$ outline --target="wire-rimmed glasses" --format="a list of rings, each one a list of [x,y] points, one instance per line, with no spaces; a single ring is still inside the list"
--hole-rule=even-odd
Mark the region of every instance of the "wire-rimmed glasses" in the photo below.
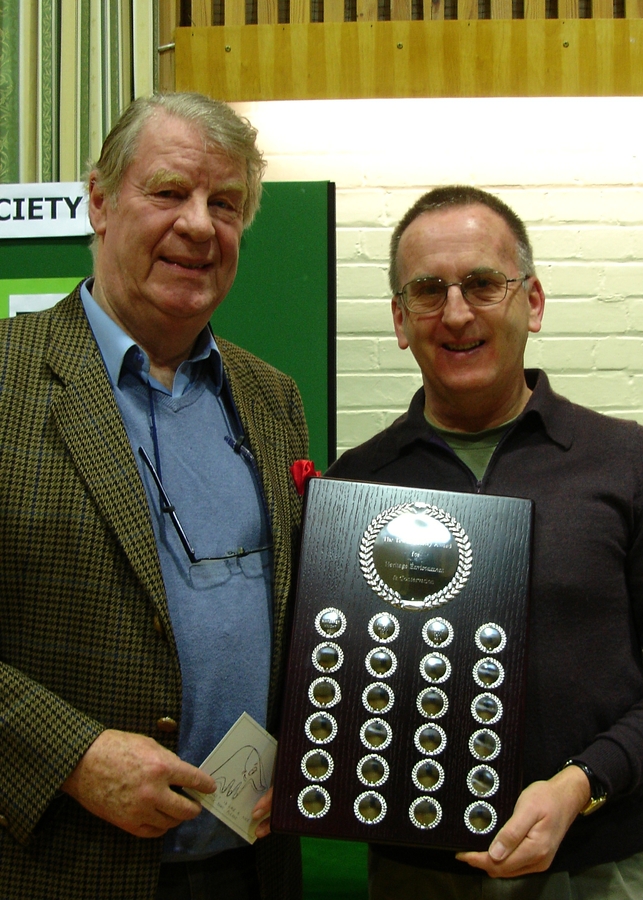
[[[182,526],[175,509],[149,456],[141,445],[138,452],[150,472],[159,491],[160,506],[162,512],[168,514],[180,540],[192,564],[211,561],[237,558],[273,549],[272,543],[249,550],[241,547],[222,556],[198,558]]]
[[[444,279],[433,276],[427,276],[414,279],[403,286],[396,295],[407,312],[429,315],[436,314],[446,304],[449,288],[453,286],[459,287],[465,300],[472,306],[479,308],[493,306],[502,302],[507,296],[509,285],[513,283],[524,283],[531,276],[525,275],[508,279],[504,273],[493,270],[481,272],[474,272],[466,276],[462,282],[447,283]]]

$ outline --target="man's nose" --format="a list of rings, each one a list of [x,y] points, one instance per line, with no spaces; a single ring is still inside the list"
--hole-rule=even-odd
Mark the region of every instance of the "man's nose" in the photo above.
[[[190,196],[181,206],[180,213],[175,222],[174,228],[178,233],[188,236],[195,242],[203,242],[213,237],[215,233],[214,221],[206,198],[201,198],[197,196]]]
[[[466,324],[474,318],[474,313],[471,306],[466,300],[459,284],[450,284],[447,290],[447,298],[442,310],[441,316],[443,324],[453,328],[460,328]]]

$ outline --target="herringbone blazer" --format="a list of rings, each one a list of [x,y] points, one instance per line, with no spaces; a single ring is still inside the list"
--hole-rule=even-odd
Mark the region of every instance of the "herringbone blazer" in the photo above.
[[[78,288],[52,310],[0,322],[0,820],[0,900],[154,900],[163,839],[139,840],[91,815],[58,789],[84,752],[105,727],[148,734],[174,751],[177,737],[157,729],[160,717],[181,718],[181,674],[145,492],[99,351],[83,312]],[[275,730],[301,508],[288,466],[307,455],[307,436],[300,397],[292,380],[238,347],[218,339],[235,403],[262,476],[274,538],[274,646],[269,715],[271,728]],[[297,861],[287,840],[272,835],[257,844],[263,872],[263,896],[281,900],[298,895]],[[295,882],[283,879],[291,860]]]

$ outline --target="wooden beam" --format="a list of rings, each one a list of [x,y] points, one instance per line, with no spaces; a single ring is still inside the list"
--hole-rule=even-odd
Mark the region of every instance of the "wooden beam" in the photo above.
[[[546,4],[545,0],[525,0],[524,5],[524,19],[545,19],[546,11]]]
[[[592,18],[596,19],[601,18],[606,18],[610,19],[614,18],[614,4],[613,0],[592,0]]]
[[[390,0],[390,16],[391,20],[402,20],[407,21],[411,20],[412,10],[412,4],[411,0]]]
[[[444,20],[444,0],[424,0],[424,20]]]
[[[344,0],[324,0],[324,23],[335,23],[344,22]]]
[[[224,16],[225,26],[245,26],[245,0],[224,0]]]
[[[579,0],[558,0],[558,20],[575,19],[579,19]]]
[[[173,45],[174,41],[174,31],[178,25],[179,3],[175,0],[160,0],[158,7],[159,46],[160,46],[158,67],[159,88],[164,91],[173,91],[175,87],[175,53]]]
[[[257,0],[257,8],[258,24],[269,24],[276,25],[278,22],[278,0]]]
[[[210,0],[192,0],[191,7],[191,19],[194,27],[203,27],[212,25],[212,8]]]
[[[516,20],[325,23],[198,28],[176,30],[176,81],[178,90],[196,90],[228,101],[393,97],[578,96],[622,96],[643,95],[643,19]]]
[[[377,21],[378,17],[378,0],[357,0],[357,21]]]
[[[512,0],[491,0],[490,4],[491,12],[491,19],[512,19]]]
[[[478,20],[478,0],[457,0],[457,14],[458,20]]]
[[[310,0],[290,0],[290,24],[302,24],[310,22]]]

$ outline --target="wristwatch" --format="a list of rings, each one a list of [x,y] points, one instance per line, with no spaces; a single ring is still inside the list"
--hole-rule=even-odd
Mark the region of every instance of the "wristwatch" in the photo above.
[[[581,761],[573,759],[568,759],[561,768],[560,771],[572,765],[579,767],[584,773],[588,779],[590,786],[590,799],[584,808],[580,810],[580,815],[586,816],[594,812],[602,806],[607,800],[607,794],[604,787],[591,768]]]

